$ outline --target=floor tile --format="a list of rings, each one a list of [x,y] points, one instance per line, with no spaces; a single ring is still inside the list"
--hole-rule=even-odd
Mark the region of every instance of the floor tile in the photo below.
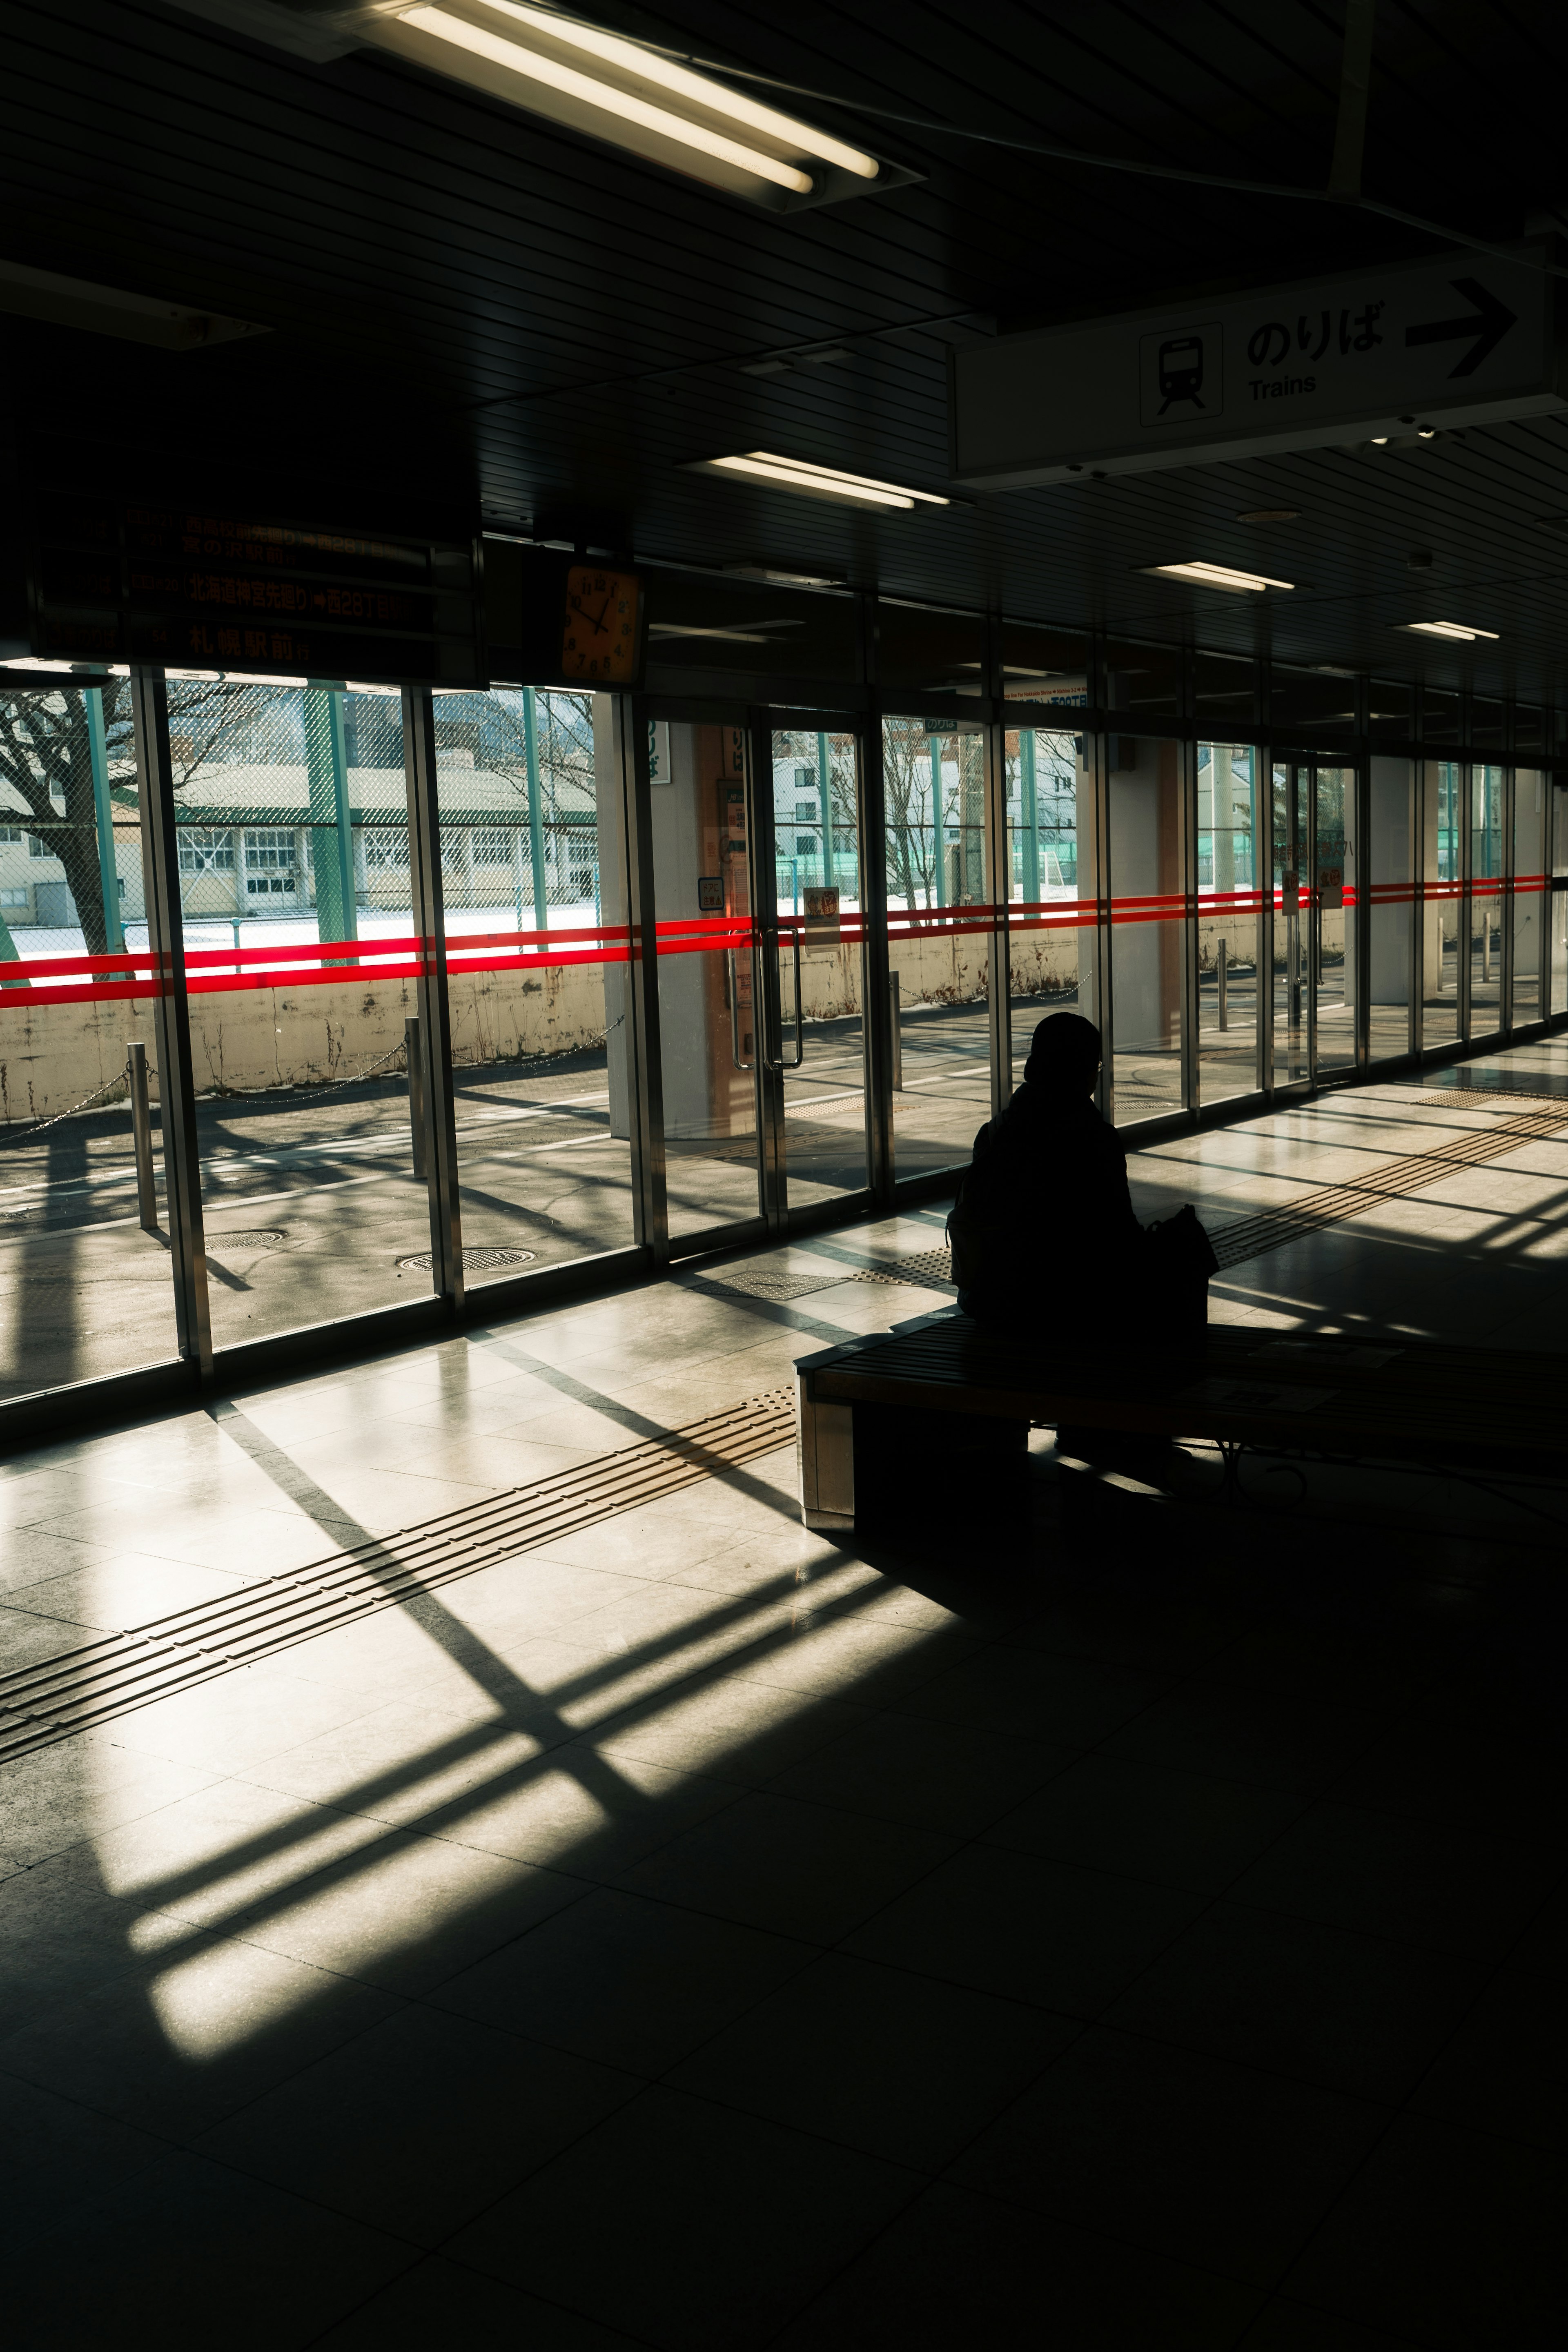
[[[633,2339],[439,2256],[428,2256],[379,2291],[347,2318],[311,2339],[313,2352],[430,2352],[430,2347],[525,2346],[528,2352],[634,2352]]]
[[[647,2076],[657,2076],[813,1962],[814,1947],[613,1888],[599,1888],[433,1990],[426,1998],[437,2007]]]
[[[1564,2011],[1559,1980],[1510,1967],[1483,1992],[1412,2094],[1409,2105],[1423,2116],[1568,2156],[1568,2015]]]
[[[584,1882],[559,1872],[438,1839],[388,1830],[366,1849],[232,1919],[231,1931],[264,1951],[403,1995],[416,1996],[581,1895]]]
[[[412,2004],[391,2014],[202,2136],[198,2152],[407,2241],[433,2249],[639,2090],[637,2078],[448,2011]]]
[[[1075,2016],[1093,2017],[1182,1933],[1203,1906],[1184,1891],[982,1846],[971,1846],[928,1874],[902,1897],[890,1902],[847,1940],[847,1948],[864,1957]]]
[[[776,1933],[822,1944],[836,1941],[942,1862],[952,1849],[950,1840],[920,1831],[764,1792],[744,1794],[720,1814],[679,1836],[653,1857],[623,1874],[629,1889]]]
[[[142,2130],[185,2139],[242,2106],[337,2044],[365,2030],[396,2004],[379,1990],[233,1940],[204,1937],[162,1961],[125,1971],[79,1997],[63,1997],[0,2040],[0,2069]]]
[[[1240,2340],[1237,2352],[1413,2352],[1412,2339],[1364,2327],[1340,2315],[1310,2307],[1289,2297],[1272,2296]]]
[[[1274,2285],[1390,2121],[1386,2107],[1103,2028],[1090,2028],[952,2163],[952,2178],[969,2188],[1029,2205],[1040,2212],[1261,2287]]]
[[[1562,1874],[1562,1857],[1499,1837],[1323,1802],[1306,1811],[1229,1889],[1234,1900],[1483,1960],[1500,1958]]]
[[[1370,1746],[1385,1725],[1377,1713],[1319,1703],[1314,1697],[1196,1678],[1152,1706],[1106,1740],[1107,1752],[1160,1767],[1172,1766],[1295,1793],[1316,1793]]]
[[[1413,2116],[1398,2119],[1284,2282],[1287,2294],[1443,2352],[1506,2351],[1549,2343],[1561,2327],[1563,2214],[1568,2204],[1568,2163],[1504,2140]]]
[[[1056,1860],[1089,1865],[1202,1893],[1217,1893],[1226,1886],[1300,1814],[1303,1800],[1270,1789],[1096,1752],[1078,1759],[985,1832],[985,1843]]]
[[[492,1781],[421,1816],[419,1827],[429,1837],[598,1880],[617,1875],[736,1801],[737,1790],[722,1779],[669,1770],[580,1740],[551,1748],[542,1758],[498,1771]]]
[[[1015,2205],[944,2184],[925,2192],[778,2340],[781,2352],[941,2352],[956,2344],[1035,2344],[1098,2352],[1229,2352],[1260,2297],[1246,2285],[1028,2212]]]
[[[707,1773],[745,1786],[762,1786],[837,1738],[873,1719],[870,1710],[848,1699],[817,1697],[804,1700],[795,1692],[747,1677],[716,1675],[698,1678],[618,1717],[611,1715],[595,1735],[595,1743],[607,1756]]]
[[[1220,1900],[1107,2010],[1106,2022],[1370,2099],[1394,2103],[1412,2090],[1485,1983],[1487,1971],[1462,1958]]]
[[[118,1553],[11,1590],[6,1599],[15,1607],[75,1628],[74,1643],[86,1644],[97,1633],[143,1626],[173,1612],[226,1597],[242,1588],[245,1579],[215,1569],[163,1560],[138,1553]]]
[[[644,2094],[452,2240],[447,2254],[671,2352],[745,2352],[765,2344],[906,2203],[921,2184],[918,2175],[824,2140],[668,2090],[654,2088]]]
[[[124,1743],[120,1724],[79,1734],[7,1761],[0,1777],[0,1855],[11,1868],[19,1868],[73,1846],[93,1832],[102,1832],[191,1794],[219,1776],[212,1768],[136,1750]]]
[[[106,1885],[91,1845],[82,1843],[0,1881],[0,2030],[11,2030],[41,2008],[106,1981],[135,1965],[138,1906],[118,1898]]]
[[[16,2263],[40,2236],[61,2228],[79,2208],[91,2206],[117,2183],[168,2154],[168,2142],[14,2076],[0,2074],[0,2257]]]
[[[1013,2002],[837,1953],[825,1955],[693,2053],[669,2077],[673,2086],[929,2171],[940,2168],[1063,2050],[1078,2030],[1070,2021]]]
[[[902,1700],[903,1712],[984,1726],[988,1729],[1077,1747],[1094,1745],[1153,1706],[1169,1686],[1166,1678],[1093,1659],[1030,1652],[994,1644],[948,1669]]]
[[[879,1713],[849,1728],[775,1775],[770,1785],[781,1792],[959,1837],[974,1835],[1014,1805],[1019,1793],[1047,1780],[1073,1760],[1073,1751],[960,1721]]]
[[[189,2153],[179,2151],[140,2171],[89,2206],[68,2216],[26,2272],[7,2281],[7,2326],[28,2352],[80,2352],[81,2347],[154,2342],[173,2352],[209,2352],[219,2312],[223,2344],[236,2352],[272,2352],[310,2342],[320,2328],[359,2306],[370,2294],[410,2267],[416,2252],[406,2244]]]

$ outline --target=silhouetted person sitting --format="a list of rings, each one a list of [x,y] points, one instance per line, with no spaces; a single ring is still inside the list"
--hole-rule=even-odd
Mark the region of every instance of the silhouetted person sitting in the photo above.
[[[1042,1020],[1035,1031],[1022,1084],[1003,1113],[980,1129],[949,1225],[960,1309],[984,1322],[1025,1327],[1046,1342],[1085,1353],[1198,1346],[1206,1319],[1206,1283],[1215,1263],[1207,1237],[1190,1207],[1145,1232],[1132,1212],[1122,1143],[1091,1100],[1101,1061],[1100,1033],[1080,1015],[1063,1012]]]

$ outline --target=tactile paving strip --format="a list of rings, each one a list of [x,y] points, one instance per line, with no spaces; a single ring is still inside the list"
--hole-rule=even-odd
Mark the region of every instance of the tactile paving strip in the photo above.
[[[782,1388],[668,1433],[311,1564],[0,1677],[0,1762],[17,1757],[273,1654],[737,1466],[791,1441],[795,1432],[794,1391]]]

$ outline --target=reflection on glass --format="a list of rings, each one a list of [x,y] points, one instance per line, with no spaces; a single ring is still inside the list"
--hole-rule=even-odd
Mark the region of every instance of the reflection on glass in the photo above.
[[[904,604],[882,598],[877,605],[877,678],[881,688],[977,697],[985,690],[986,625],[981,615]]]
[[[1369,766],[1370,833],[1367,866],[1369,942],[1369,1050],[1372,1062],[1404,1055],[1411,1050],[1411,972],[1414,930],[1415,886],[1412,872],[1412,801],[1415,772],[1409,760],[1374,753]]]
[[[1121,1126],[1182,1108],[1181,961],[1184,927],[1181,855],[1179,746],[1171,740],[1126,735],[1113,737],[1109,784],[1109,877],[1110,896],[1112,1021],[1116,1122]]]
[[[651,807],[665,1146],[669,1229],[676,1239],[761,1215],[758,1118],[758,1078],[761,1014],[751,881],[751,819],[745,733],[742,728],[673,721],[656,726]]]
[[[1258,918],[1262,905],[1258,864],[1259,821],[1258,755],[1251,746],[1201,742],[1197,757],[1197,1008],[1200,1102],[1209,1103],[1253,1090],[1258,1084]]]
[[[1470,1014],[1468,1034],[1473,1037],[1497,1030],[1502,1023],[1502,877],[1504,869],[1503,810],[1503,769],[1496,764],[1478,763],[1471,768],[1471,887],[1469,907],[1470,963]]]
[[[854,734],[778,730],[772,738],[781,1034],[778,1042],[784,1096],[783,1162],[789,1207],[808,1207],[864,1188],[868,1181],[864,1008],[864,935],[860,886],[860,809],[858,749]]]
[[[1275,1087],[1301,1081],[1310,1076],[1308,963],[1310,927],[1304,900],[1309,897],[1307,872],[1310,770],[1292,762],[1274,762],[1271,770],[1272,910],[1272,1075]]]
[[[126,1071],[128,1045],[141,1045],[155,1083],[154,982],[148,955],[129,688],[117,680],[102,688],[41,692],[0,687],[0,1151],[4,1156],[5,1235],[0,1246],[0,1311],[5,1318],[0,1394],[13,1395],[128,1370],[175,1354],[175,1329],[167,1239],[142,1227]],[[148,1218],[163,1223],[163,1184],[157,1180]],[[170,687],[176,708],[191,689]]]
[[[1094,972],[1097,932],[1091,797],[1080,736],[1026,728],[1005,735],[1009,878],[1009,954],[1013,1083],[1020,1083],[1035,1025],[1055,1011],[1073,1011],[1098,1022]],[[1079,828],[1080,793],[1085,821]]]
[[[1408,682],[1374,678],[1370,681],[1368,719],[1370,732],[1373,738],[1391,741],[1408,740],[1414,737],[1414,687]]]
[[[1423,740],[1428,743],[1445,743],[1458,742],[1460,735],[1460,698],[1458,692],[1427,685],[1422,690],[1422,720]]]
[[[1455,761],[1431,761],[1424,763],[1422,835],[1422,1042],[1426,1048],[1451,1043],[1459,1035],[1459,932],[1462,920],[1459,825],[1461,770]]]
[[[1539,769],[1517,768],[1514,772],[1513,870],[1513,961],[1510,1022],[1516,1025],[1542,1018],[1548,881],[1545,870],[1545,780]]]
[[[1321,1074],[1353,1067],[1355,1057],[1356,879],[1354,826],[1354,771],[1318,764],[1313,771],[1315,803],[1315,866],[1312,898],[1312,957],[1314,968],[1316,1067]]]
[[[1326,739],[1354,733],[1357,723],[1357,679],[1352,672],[1336,669],[1296,669],[1276,663],[1270,670],[1270,717],[1275,730],[1288,730],[1310,746]]]
[[[994,911],[988,901],[984,740],[980,730],[931,731],[916,719],[889,718],[883,721],[883,761],[889,956],[898,1047],[894,1059],[894,1150],[897,1173],[903,1177],[967,1160],[976,1129],[990,1115],[989,950]]]

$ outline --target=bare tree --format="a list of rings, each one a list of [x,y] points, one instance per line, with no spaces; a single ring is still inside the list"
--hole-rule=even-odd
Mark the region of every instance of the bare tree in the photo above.
[[[108,952],[86,689],[65,686],[58,690],[0,689],[0,786],[8,787],[0,803],[26,820],[46,853],[61,862],[89,954]],[[176,791],[183,791],[213,761],[227,715],[224,688],[211,682],[172,681],[169,689],[171,736]],[[111,803],[133,818],[137,803],[129,682],[111,678],[100,688]]]

